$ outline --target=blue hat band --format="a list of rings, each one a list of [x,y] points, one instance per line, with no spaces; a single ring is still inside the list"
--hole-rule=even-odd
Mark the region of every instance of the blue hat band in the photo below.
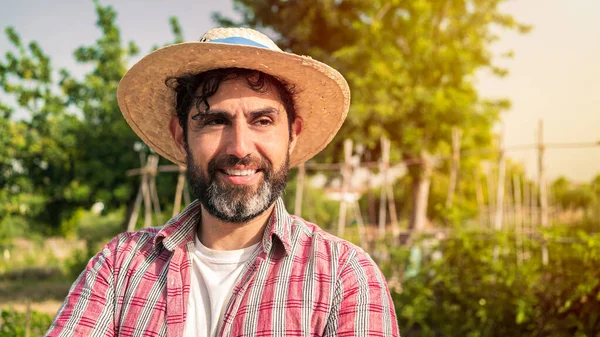
[[[214,39],[206,42],[217,43],[221,43],[237,45],[241,45],[257,47],[262,48],[270,49],[270,48],[262,44],[261,44],[249,39],[241,37],[228,37],[226,38]]]

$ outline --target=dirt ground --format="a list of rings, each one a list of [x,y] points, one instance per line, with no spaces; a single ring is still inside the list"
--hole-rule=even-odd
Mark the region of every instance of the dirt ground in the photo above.
[[[25,312],[29,304],[31,310],[36,311],[54,316],[62,303],[68,292],[72,282],[58,279],[60,280],[43,280],[33,281],[29,280],[7,281],[0,281],[0,309],[12,308],[12,309]]]
[[[35,302],[29,302],[31,312],[32,311],[36,311],[42,313],[47,314],[53,317],[56,314],[62,303],[61,301],[51,300],[45,300],[47,301]],[[5,303],[3,301],[0,306],[0,310],[9,308],[21,312],[27,312],[27,303],[21,302],[9,302]]]

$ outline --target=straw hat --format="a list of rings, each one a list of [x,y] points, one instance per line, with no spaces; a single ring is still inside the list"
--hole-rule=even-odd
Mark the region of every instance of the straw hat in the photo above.
[[[303,120],[303,129],[298,138],[296,146],[290,158],[290,166],[294,166],[306,161],[321,151],[333,138],[341,126],[347,114],[350,102],[350,92],[347,83],[341,74],[332,68],[307,56],[301,56],[283,51],[268,37],[254,30],[246,28],[214,28],[204,34],[199,42],[189,42],[172,45],[159,49],[144,57],[125,74],[120,83],[117,92],[118,103],[125,119],[142,140],[156,152],[178,165],[185,165],[185,155],[176,145],[169,131],[169,122],[175,114],[176,100],[174,91],[165,85],[165,80],[170,77],[188,74],[195,74],[214,69],[237,67],[257,70],[281,79],[295,87],[295,101],[296,115]]]

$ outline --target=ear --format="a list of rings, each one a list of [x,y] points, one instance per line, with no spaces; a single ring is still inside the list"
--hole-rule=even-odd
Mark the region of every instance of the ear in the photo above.
[[[302,131],[303,126],[303,122],[301,118],[297,116],[292,124],[291,131],[291,138],[289,148],[289,152],[291,156],[291,152],[292,153],[298,139],[298,137]]]
[[[186,153],[185,150],[185,142],[183,129],[179,123],[179,119],[177,115],[174,115],[171,119],[169,125],[169,130],[174,141],[176,145],[181,152],[182,153]]]

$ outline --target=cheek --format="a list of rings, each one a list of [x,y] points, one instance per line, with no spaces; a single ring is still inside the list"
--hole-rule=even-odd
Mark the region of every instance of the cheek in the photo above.
[[[196,163],[203,166],[211,159],[214,157],[218,150],[218,146],[219,142],[214,140],[209,137],[205,137],[196,135],[194,136],[188,136],[188,146],[189,152],[193,157]]]
[[[262,141],[259,146],[259,149],[262,149],[263,155],[270,159],[274,164],[281,164],[285,159],[288,154],[289,144],[289,140],[288,133],[286,132],[273,137],[264,137]]]

